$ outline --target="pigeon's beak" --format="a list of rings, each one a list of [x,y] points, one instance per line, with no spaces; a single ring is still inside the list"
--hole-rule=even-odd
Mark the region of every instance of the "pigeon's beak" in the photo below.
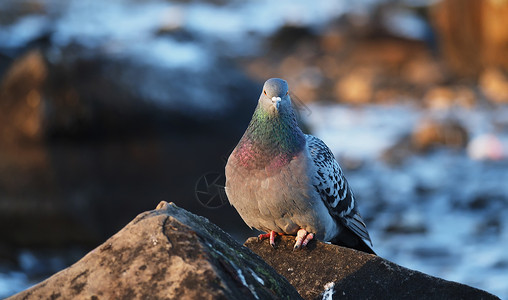
[[[278,110],[280,105],[281,99],[281,97],[272,97],[272,103],[276,109],[277,110]]]

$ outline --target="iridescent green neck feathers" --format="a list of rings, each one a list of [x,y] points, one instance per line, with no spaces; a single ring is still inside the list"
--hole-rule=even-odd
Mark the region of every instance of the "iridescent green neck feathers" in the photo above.
[[[285,165],[291,161],[297,154],[301,152],[305,144],[305,136],[298,126],[290,102],[286,103],[282,103],[277,111],[264,109],[260,102],[254,113],[251,121],[244,135],[238,145],[236,150],[236,156],[240,159],[240,164],[248,168],[265,168],[269,166],[277,168]]]

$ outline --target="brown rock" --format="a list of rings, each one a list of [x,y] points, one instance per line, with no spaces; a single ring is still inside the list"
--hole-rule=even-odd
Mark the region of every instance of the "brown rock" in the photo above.
[[[70,267],[56,274],[39,284],[10,298],[11,299],[252,299],[301,299],[294,288],[281,276],[257,256],[234,241],[231,237],[209,221],[163,201],[155,210],[140,214],[122,230]]]
[[[488,99],[496,103],[508,103],[508,76],[498,69],[493,68],[489,68],[482,73],[479,79],[479,82],[481,89]]]
[[[0,140],[10,144],[22,141],[39,141],[42,132],[41,123],[42,116],[41,111],[41,105],[42,90],[47,74],[47,67],[42,54],[38,51],[34,50],[15,61],[2,80],[0,86]]]
[[[456,99],[455,101],[458,106],[463,107],[469,109],[473,109],[476,104],[477,100],[475,99],[477,98],[476,94],[473,90],[473,89],[467,86],[458,86],[455,88],[456,94]]]
[[[476,104],[476,95],[472,88],[465,85],[457,85],[453,86],[438,86],[431,88],[427,90],[423,97],[423,102],[426,107],[437,110],[446,110],[450,109],[454,107],[459,107],[468,109],[472,109]]]
[[[401,165],[405,160],[413,154],[413,150],[411,138],[410,134],[406,134],[401,136],[397,142],[384,151],[381,155],[381,159],[388,164],[393,165]]]
[[[451,88],[439,86],[440,87],[435,87],[428,90],[425,94],[423,98],[423,102],[429,107],[433,109],[447,109],[453,106],[455,99],[455,94]]]
[[[437,61],[431,57],[422,55],[423,56],[412,60],[402,67],[401,74],[402,78],[406,79],[410,84],[425,86],[429,86],[442,83],[444,79],[443,71]]]
[[[391,105],[403,102],[411,98],[408,94],[408,93],[401,90],[401,89],[396,88],[392,88],[388,87],[390,88],[381,88],[375,91],[373,102],[377,104],[380,104]]]
[[[424,120],[419,123],[414,130],[411,136],[412,148],[417,151],[426,151],[436,146],[445,146],[458,148],[462,148],[466,146],[469,138],[466,130],[462,124],[456,120],[450,119],[441,120],[427,119],[429,120]]]
[[[370,102],[373,93],[372,88],[373,81],[374,75],[372,70],[366,69],[358,69],[353,71],[344,77],[336,83],[335,88],[335,93],[338,100],[345,102],[355,104],[364,104]]]
[[[277,249],[270,248],[268,241],[258,242],[255,238],[251,238],[246,241],[245,245],[259,255],[290,282],[297,289],[304,299],[325,299],[324,294],[330,299],[411,299],[415,298],[422,299],[500,299],[495,296],[481,290],[457,283],[430,276],[423,273],[405,268],[377,256],[342,247],[321,242],[312,242],[305,248],[300,251],[293,251],[294,237],[284,236],[277,241]]]
[[[344,34],[337,30],[332,29],[327,31],[322,35],[320,42],[320,46],[325,52],[332,53],[339,51],[343,46],[344,48],[345,39]]]

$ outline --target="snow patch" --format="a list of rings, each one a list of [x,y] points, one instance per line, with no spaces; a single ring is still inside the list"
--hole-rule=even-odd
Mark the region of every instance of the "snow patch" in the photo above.
[[[26,46],[26,44],[35,39],[39,37],[46,31],[48,31],[49,27],[49,19],[45,16],[34,15],[30,15],[22,18],[15,23],[11,25],[7,26],[0,26],[0,46],[8,48],[14,48]]]
[[[333,295],[335,291],[334,290],[335,283],[333,282],[329,282],[324,286],[325,290],[323,293],[323,295],[322,299],[325,300],[333,300]]]
[[[251,274],[260,284],[264,285],[264,280],[256,274],[253,270],[249,268],[249,270]]]

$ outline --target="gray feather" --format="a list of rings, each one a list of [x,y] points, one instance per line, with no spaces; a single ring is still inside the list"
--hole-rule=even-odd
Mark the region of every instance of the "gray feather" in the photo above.
[[[310,154],[316,168],[314,176],[314,187],[320,196],[322,200],[335,220],[343,224],[361,238],[365,242],[372,247],[372,243],[365,224],[358,211],[353,193],[339,165],[330,150],[323,141],[311,135],[306,135],[307,145]]]

